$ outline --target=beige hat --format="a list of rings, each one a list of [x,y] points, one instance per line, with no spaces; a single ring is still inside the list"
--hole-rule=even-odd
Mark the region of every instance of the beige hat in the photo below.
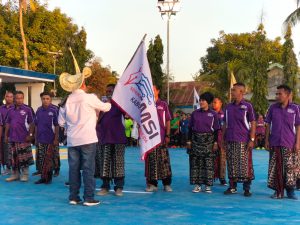
[[[65,72],[60,75],[59,80],[61,86],[65,91],[72,92],[75,90],[80,88],[81,87],[84,80],[86,78],[90,77],[92,74],[92,72],[90,68],[89,67],[85,67],[81,73],[80,69],[76,60],[70,47],[69,49],[70,51],[74,61],[75,69],[76,73],[75,75],[71,75],[71,74]]]

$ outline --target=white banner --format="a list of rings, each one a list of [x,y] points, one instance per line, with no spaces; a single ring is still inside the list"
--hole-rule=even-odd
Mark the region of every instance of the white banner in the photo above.
[[[115,88],[112,99],[116,104],[134,120],[139,124],[139,132],[140,144],[142,159],[144,159],[146,153],[161,143],[160,130],[157,111],[154,99],[152,79],[146,53],[144,39],[139,46],[124,72],[118,82]]]

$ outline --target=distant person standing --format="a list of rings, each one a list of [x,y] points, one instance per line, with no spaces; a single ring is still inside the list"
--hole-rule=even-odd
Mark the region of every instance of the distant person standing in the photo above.
[[[217,130],[217,144],[218,148],[216,152],[215,159],[214,179],[219,179],[220,183],[220,184],[225,186],[227,185],[226,178],[226,152],[222,144],[223,143],[222,138],[223,137],[222,133],[222,129]],[[212,104],[213,108],[217,113],[218,120],[221,127],[223,126],[224,120],[224,113],[222,109],[223,104],[221,99],[217,97],[215,97]]]
[[[243,97],[245,93],[245,85],[242,83],[235,83],[231,92],[233,102],[228,104],[225,109],[223,132],[227,157],[227,163],[228,175],[230,186],[223,194],[228,195],[237,193],[237,182],[243,182],[244,196],[249,198],[252,194],[250,191],[251,183],[254,178],[254,174],[252,156],[252,151],[254,147],[256,122],[254,110],[251,103],[245,101]]]
[[[9,175],[11,172],[11,166],[9,160],[9,152],[8,145],[9,144],[5,143],[5,123],[7,115],[8,110],[14,107],[13,100],[14,102],[14,97],[13,92],[9,91],[6,91],[5,96],[5,104],[0,107],[0,112],[2,124],[1,129],[2,127],[2,135],[0,135],[0,158],[2,166],[4,170],[2,173],[4,175]],[[1,167],[0,170],[1,172]]]
[[[186,143],[188,138],[189,126],[189,120],[187,118],[186,114],[184,114],[183,113],[182,118],[180,122],[180,131],[181,139],[180,144],[181,142],[181,147],[185,148],[186,147]]]
[[[129,118],[129,117],[126,113],[125,118],[125,133],[127,140],[127,146],[132,146],[132,139],[131,135],[133,127],[133,122],[131,118]]]
[[[177,112],[174,112],[173,114],[173,118],[170,123],[171,129],[171,138],[170,136],[171,140],[170,143],[171,147],[177,147],[179,144],[179,140],[180,134],[179,136],[180,129],[179,131],[180,122],[180,118]]]
[[[24,104],[24,93],[20,91],[16,91],[15,98],[15,106],[8,111],[6,120],[5,139],[5,143],[8,143],[9,149],[9,158],[11,162],[12,168],[12,173],[10,177],[5,180],[8,182],[19,180],[26,182],[29,180],[29,166],[34,164],[32,153],[31,144],[32,139],[33,141],[34,121],[34,117],[32,109],[28,106]]]
[[[268,148],[270,153],[268,175],[268,187],[275,191],[271,198],[280,199],[284,197],[284,189],[286,189],[287,197],[291,199],[297,199],[294,190],[296,185],[296,181],[299,176],[299,166],[297,163],[298,157],[300,150],[300,114],[298,106],[290,102],[291,88],[286,85],[281,85],[277,87],[276,98],[277,102],[270,106],[265,120],[266,124],[266,135],[265,146],[267,150]]]
[[[202,185],[205,185],[204,191],[207,193],[212,193],[212,189],[214,176],[214,153],[217,149],[217,133],[220,128],[217,113],[208,106],[213,102],[214,96],[209,92],[205,92],[200,95],[200,109],[195,110],[192,114],[189,126],[190,130],[189,141],[191,144],[191,148],[188,152],[189,156],[190,168],[190,184],[195,185],[192,192],[197,193],[202,190]]]
[[[147,185],[146,192],[154,192],[158,190],[158,180],[162,180],[164,187],[164,191],[168,192],[172,192],[171,184],[172,180],[172,174],[169,153],[168,148],[167,148],[170,141],[170,121],[171,117],[167,103],[159,98],[159,94],[160,90],[155,86],[153,86],[154,97],[155,99],[158,116],[159,123],[160,127],[161,140],[161,144],[156,148],[146,155],[145,162],[145,173]]]
[[[38,108],[36,114],[35,118],[35,122],[36,130],[35,128],[36,146],[37,150],[39,154],[38,160],[39,160],[38,164],[40,165],[41,179],[35,182],[35,184],[39,184],[44,183],[49,184],[52,180],[52,176],[56,158],[55,152],[58,152],[59,144],[59,133],[58,116],[58,112],[56,108],[52,107],[51,102],[52,95],[46,92],[42,92],[40,95],[42,103],[42,106]]]
[[[256,145],[257,149],[264,149],[265,135],[265,124],[263,115],[258,115],[256,131]]]

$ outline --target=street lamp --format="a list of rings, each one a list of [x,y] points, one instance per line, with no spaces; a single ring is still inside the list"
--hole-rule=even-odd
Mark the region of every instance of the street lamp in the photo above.
[[[59,57],[63,55],[62,51],[60,50],[56,52],[54,52],[48,51],[47,53],[52,55],[53,56],[54,64],[54,70],[53,74],[56,75],[56,62]],[[54,88],[53,93],[54,91],[54,96],[56,96],[56,84],[54,79]]]
[[[167,16],[167,101],[169,105],[169,88],[170,70],[169,49],[170,37],[170,31],[169,33],[170,27],[170,21],[171,17],[176,15],[176,13],[180,11],[180,0],[158,0],[157,6],[162,17],[165,16]]]

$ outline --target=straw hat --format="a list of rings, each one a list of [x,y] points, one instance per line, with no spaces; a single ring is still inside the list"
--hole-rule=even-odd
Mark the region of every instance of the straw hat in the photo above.
[[[92,72],[90,68],[89,67],[85,67],[81,73],[80,69],[76,60],[70,47],[69,49],[70,51],[74,61],[75,69],[76,73],[75,75],[71,75],[71,74],[65,72],[60,75],[59,80],[61,86],[65,91],[72,92],[77,89],[78,89],[82,86],[84,79],[90,77],[92,74]]]

